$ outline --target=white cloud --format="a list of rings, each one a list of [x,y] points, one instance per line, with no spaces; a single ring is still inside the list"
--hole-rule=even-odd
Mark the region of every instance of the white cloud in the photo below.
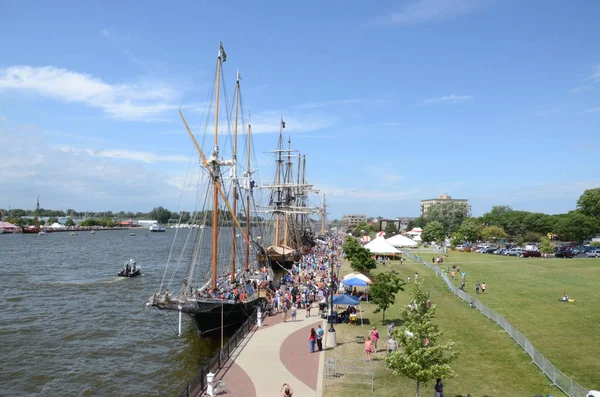
[[[432,22],[450,19],[463,15],[483,6],[486,1],[480,0],[416,0],[406,5],[402,11],[398,12],[394,12],[388,15],[376,19],[370,24],[377,26],[407,26],[422,23]]]
[[[451,95],[447,95],[435,98],[426,99],[420,102],[419,105],[431,105],[441,103],[452,104],[465,101],[474,98],[468,95],[462,95],[460,96],[452,94]]]
[[[12,130],[0,127],[0,147],[7,148],[3,153],[3,160],[0,164],[0,208],[6,208],[10,205],[14,208],[32,208],[35,203],[35,199],[39,194],[45,208],[77,208],[85,210],[149,210],[155,206],[162,205],[172,210],[176,210],[180,192],[173,180],[185,172],[185,165],[181,166],[181,170],[165,171],[166,167],[158,167],[142,160],[125,163],[115,160],[113,156],[98,156],[83,150],[66,152],[47,145],[36,126],[22,127]],[[193,208],[193,198],[184,197],[181,206]],[[192,172],[198,172],[199,167],[193,167]]]
[[[588,85],[584,86],[576,87],[570,90],[571,93],[575,93],[584,92],[589,90],[593,88],[592,87]]]
[[[178,106],[173,103],[177,96],[175,90],[167,85],[159,82],[147,82],[112,84],[107,83],[90,75],[51,66],[42,67],[20,66],[14,66],[8,68],[0,69],[0,92],[10,90],[19,92],[30,93],[66,102],[79,102],[91,107],[101,109],[113,117],[125,119],[146,119],[176,110]]]
[[[354,99],[343,99],[341,100],[332,100],[302,104],[295,106],[296,108],[307,109],[326,107],[331,106],[362,103],[366,101]]]
[[[283,117],[285,124],[284,132],[289,133],[289,132],[298,133],[315,131],[330,127],[335,123],[335,119],[329,117],[316,115],[288,113],[282,114],[278,112],[264,112],[257,114],[253,114],[251,122],[253,133],[275,133],[279,132],[280,125],[280,121]]]
[[[6,117],[0,114],[0,122],[6,121]]]
[[[60,146],[56,148],[63,153],[85,153],[89,156],[110,158],[143,162],[147,163],[166,162],[187,162],[191,159],[185,156],[171,155],[160,155],[150,152],[146,152],[120,149],[98,150],[77,148],[69,146]]]
[[[582,114],[595,113],[599,113],[600,111],[600,106],[597,106],[583,111]]]
[[[600,82],[600,65],[599,67],[598,65],[597,70],[592,77],[592,79],[596,82]]]
[[[328,196],[341,197],[348,199],[367,199],[379,201],[399,200],[416,199],[420,199],[422,193],[419,189],[405,190],[407,191],[384,189],[363,189],[351,187],[341,187],[329,185],[323,185],[317,184],[315,188]]]

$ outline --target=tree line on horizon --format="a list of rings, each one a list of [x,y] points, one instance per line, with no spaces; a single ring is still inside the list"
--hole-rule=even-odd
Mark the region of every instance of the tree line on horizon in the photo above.
[[[408,230],[418,226],[424,229],[420,239],[430,242],[443,242],[445,238],[451,238],[453,246],[465,242],[473,242],[481,240],[490,241],[509,241],[521,244],[528,242],[538,243],[545,239],[578,242],[582,242],[600,234],[600,188],[586,190],[579,198],[575,209],[564,214],[557,214],[551,215],[539,212],[522,211],[513,209],[509,206],[495,206],[488,212],[479,217],[470,217],[470,206],[461,203],[451,202],[442,203],[431,206],[424,216],[413,219],[408,226]],[[346,231],[357,237],[378,232],[379,224],[370,224],[362,223]],[[395,235],[398,231],[393,223],[388,223],[385,229],[386,235]]]
[[[191,223],[211,225],[212,219],[212,210],[200,211],[189,211],[173,212],[161,206],[159,206],[146,213],[142,212],[131,212],[121,211],[114,213],[111,211],[99,212],[77,211],[70,209],[66,211],[40,208],[38,212],[38,217],[49,217],[47,222],[41,220],[40,224],[52,224],[58,222],[58,218],[70,217],[65,221],[65,226],[70,226],[74,225],[72,218],[86,218],[81,223],[82,226],[113,226],[124,220],[140,220],[144,219],[155,220],[162,224],[175,223]],[[11,210],[0,209],[0,220],[6,221],[19,226],[26,226],[35,224],[35,209],[9,209]],[[225,222],[231,222],[233,219],[228,210],[221,210],[219,213],[219,220]],[[246,221],[246,214],[241,212],[237,216],[238,220],[242,222]],[[251,216],[250,222],[259,222],[264,219],[259,216]]]

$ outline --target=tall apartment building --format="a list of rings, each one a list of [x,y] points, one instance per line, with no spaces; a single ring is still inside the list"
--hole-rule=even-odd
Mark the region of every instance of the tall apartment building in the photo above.
[[[429,208],[434,205],[443,203],[448,202],[454,202],[463,203],[464,205],[468,205],[468,199],[453,199],[447,194],[441,194],[438,199],[433,199],[421,200],[421,216],[424,216]]]
[[[341,221],[343,226],[347,227],[351,226],[355,226],[361,223],[361,222],[365,222],[366,224],[367,219],[367,215],[357,214],[346,214],[342,216]]]

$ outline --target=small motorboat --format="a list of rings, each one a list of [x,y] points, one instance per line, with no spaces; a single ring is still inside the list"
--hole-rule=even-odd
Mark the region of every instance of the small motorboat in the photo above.
[[[131,236],[136,236],[136,233],[134,232],[132,232],[127,235]]]
[[[96,231],[93,230],[89,233],[92,234],[96,234]]]
[[[122,271],[117,274],[120,277],[136,277],[141,275],[141,267],[138,267],[137,264],[136,260],[132,259],[130,259],[130,260],[124,263],[124,267]]]
[[[75,232],[72,232],[71,231],[70,236],[76,236],[79,235]]]

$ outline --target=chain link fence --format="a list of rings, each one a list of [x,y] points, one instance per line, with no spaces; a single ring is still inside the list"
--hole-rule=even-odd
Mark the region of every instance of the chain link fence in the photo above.
[[[423,256],[417,256],[407,250],[403,249],[403,254],[417,263],[421,263],[433,271],[444,280],[452,292],[487,317],[492,320],[516,341],[532,359],[532,363],[536,364],[551,381],[553,386],[557,387],[570,397],[588,397],[588,389],[575,382],[569,377],[559,370],[536,349],[528,339],[515,328],[502,316],[493,310],[489,309],[479,301],[455,286],[451,281],[443,270],[429,262],[423,260]]]

